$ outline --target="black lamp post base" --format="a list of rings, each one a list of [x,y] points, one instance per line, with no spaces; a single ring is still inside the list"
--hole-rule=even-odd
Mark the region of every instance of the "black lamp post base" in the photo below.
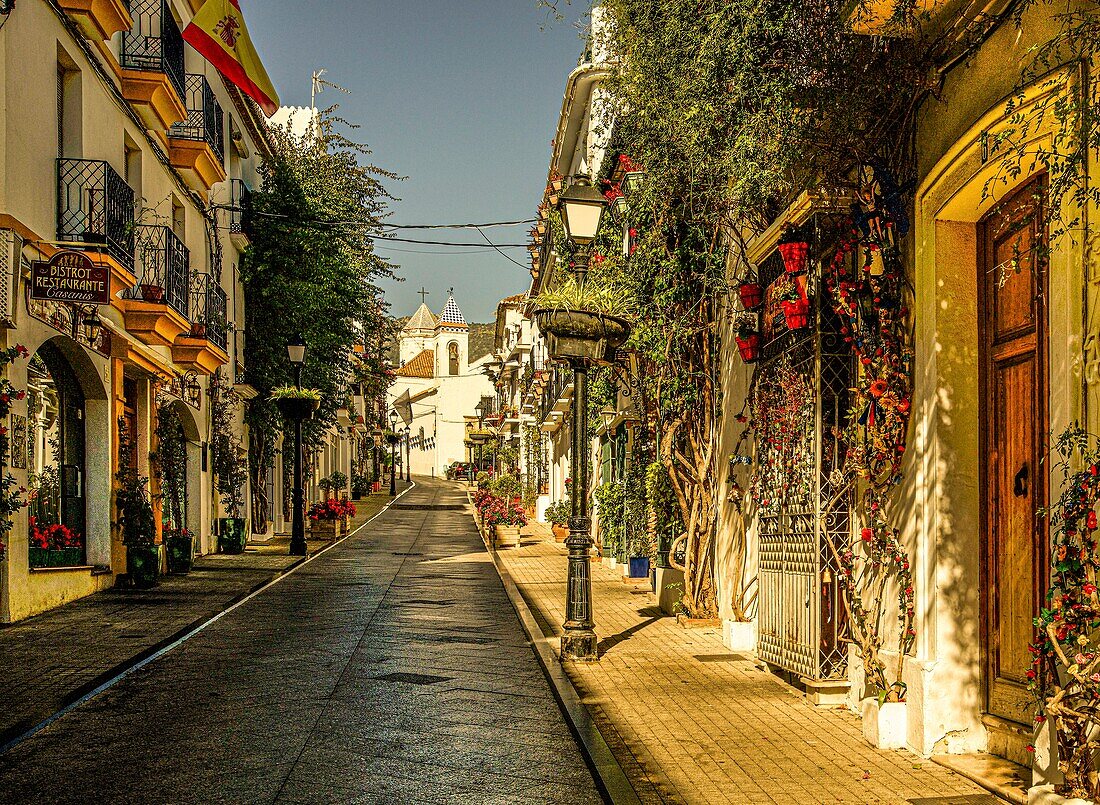
[[[594,631],[590,629],[566,629],[563,633],[561,639],[561,660],[595,661],[599,659],[597,649],[598,640]]]

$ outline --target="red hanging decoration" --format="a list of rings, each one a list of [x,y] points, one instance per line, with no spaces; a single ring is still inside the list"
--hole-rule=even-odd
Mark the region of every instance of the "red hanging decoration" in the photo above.
[[[746,282],[739,285],[739,293],[742,304],[747,311],[756,311],[762,306],[764,297],[763,292],[763,288],[757,283],[750,283]]]
[[[808,242],[802,241],[791,241],[793,242],[780,243],[777,248],[783,259],[785,270],[788,275],[794,275],[804,273],[806,269],[809,246]]]

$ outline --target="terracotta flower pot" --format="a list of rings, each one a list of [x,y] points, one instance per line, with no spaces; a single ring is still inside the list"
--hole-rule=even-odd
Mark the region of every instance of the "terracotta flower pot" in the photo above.
[[[759,333],[752,333],[743,337],[739,335],[735,337],[741,359],[747,364],[756,363],[759,359],[760,355],[761,337]]]
[[[153,284],[141,284],[140,289],[143,301],[147,302],[160,303],[164,301],[164,287]]]
[[[804,300],[783,300],[782,304],[786,325],[789,330],[799,330],[808,328],[810,324],[810,313],[808,301]]]
[[[786,273],[790,275],[799,274],[805,271],[807,260],[809,244],[804,241],[794,241],[796,242],[782,243],[778,245],[778,249],[782,257]]]
[[[567,526],[554,523],[556,524],[552,524],[552,531],[556,542],[564,542],[568,537],[570,532]]]
[[[742,304],[747,311],[754,311],[760,308],[763,303],[763,289],[758,283],[742,283],[739,287],[739,293]]]

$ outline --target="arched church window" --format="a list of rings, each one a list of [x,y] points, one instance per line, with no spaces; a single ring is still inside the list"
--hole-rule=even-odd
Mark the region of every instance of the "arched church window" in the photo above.
[[[459,348],[457,342],[451,341],[448,346],[448,355],[449,375],[454,376],[459,375]]]
[[[29,563],[31,567],[79,566],[86,564],[85,543],[86,521],[85,492],[85,399],[75,374],[65,358],[56,347],[45,343],[31,359],[28,368],[28,436],[29,504],[28,509]]]

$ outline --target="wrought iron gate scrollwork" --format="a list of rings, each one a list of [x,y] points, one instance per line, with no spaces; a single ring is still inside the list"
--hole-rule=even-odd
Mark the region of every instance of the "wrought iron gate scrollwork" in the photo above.
[[[846,613],[836,555],[849,544],[851,527],[850,494],[843,490],[845,448],[838,438],[847,420],[853,363],[835,314],[823,300],[815,261],[811,260],[807,282],[816,325],[807,330],[782,331],[765,344],[753,394],[776,394],[777,386],[795,384],[791,399],[805,393],[805,403],[786,413],[788,420],[780,430],[789,436],[779,440],[774,432],[764,445],[758,430],[757,469],[753,481],[753,496],[757,504],[759,551],[759,605],[758,656],[770,664],[812,680],[842,679],[847,673]],[[761,265],[760,284],[769,287],[785,269],[775,257]],[[775,450],[783,451],[780,461],[767,461]],[[767,412],[754,410],[754,423]],[[821,253],[815,237],[812,248]]]

